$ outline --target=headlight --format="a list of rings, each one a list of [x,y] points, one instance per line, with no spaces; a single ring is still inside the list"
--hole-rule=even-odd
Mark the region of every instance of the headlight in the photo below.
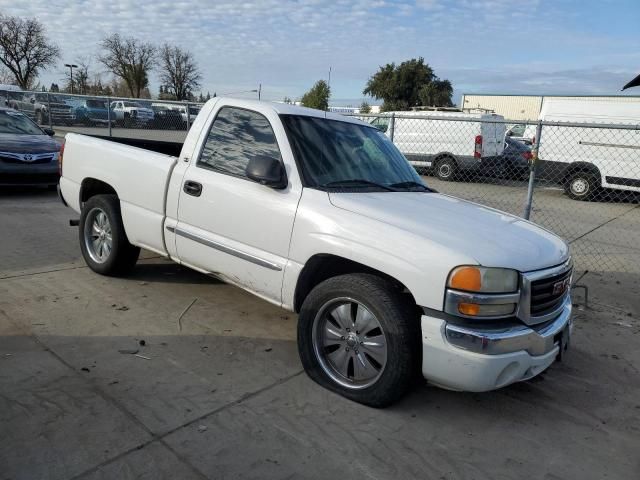
[[[475,266],[462,266],[456,268],[449,274],[448,287],[465,291],[483,293],[507,293],[516,291],[518,288],[519,275],[517,271],[509,269],[497,268],[490,268]]]
[[[518,291],[520,274],[516,271],[509,269],[472,266],[461,266],[453,269],[448,278],[444,309],[448,314],[467,317],[481,317],[487,319],[503,318],[514,314],[517,308],[520,295]]]

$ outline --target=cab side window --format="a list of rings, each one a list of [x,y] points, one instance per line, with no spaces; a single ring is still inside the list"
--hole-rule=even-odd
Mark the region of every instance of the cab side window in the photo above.
[[[252,158],[259,156],[266,156],[280,160],[281,156],[274,133],[266,117],[256,112],[232,107],[223,107],[219,112],[213,123],[201,154],[196,164],[197,166],[217,171],[226,174],[246,178],[245,170],[248,163]]]

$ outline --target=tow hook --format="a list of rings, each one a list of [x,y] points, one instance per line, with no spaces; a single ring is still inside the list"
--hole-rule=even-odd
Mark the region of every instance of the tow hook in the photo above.
[[[69,226],[73,227],[77,227],[79,224],[79,219],[70,219],[69,222]]]

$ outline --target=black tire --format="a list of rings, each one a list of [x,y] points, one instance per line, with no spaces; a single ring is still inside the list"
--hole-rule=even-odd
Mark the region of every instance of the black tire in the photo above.
[[[450,157],[444,157],[436,161],[434,173],[437,178],[443,181],[452,181],[455,179],[458,172],[458,167],[454,159]]]
[[[83,205],[79,225],[79,238],[82,254],[88,266],[95,272],[103,275],[112,276],[124,275],[130,272],[136,264],[140,252],[140,248],[131,245],[127,238],[122,221],[119,201],[116,195],[110,194],[108,195],[97,195],[91,198]],[[91,242],[88,238],[95,216],[102,211],[106,216],[111,235],[111,247],[108,254],[100,261],[92,246],[87,245]]]
[[[417,312],[409,300],[390,282],[380,277],[369,274],[349,274],[331,278],[317,285],[306,298],[300,311],[297,334],[299,354],[305,370],[309,377],[322,386],[356,402],[378,408],[388,406],[402,397],[415,379],[420,367],[420,332]],[[365,332],[354,331],[362,337],[356,337],[356,349],[347,340],[330,353],[327,346],[319,347],[313,336],[319,334],[315,327],[317,318],[325,318],[323,312],[329,311],[327,305],[339,304],[346,299],[353,300],[359,304],[356,308],[363,306],[375,317],[384,336],[386,352],[384,367],[379,363],[376,368],[380,367],[377,377],[370,380],[371,384],[358,386],[354,384],[348,385],[350,379],[332,371],[323,355],[329,356],[338,350],[349,350],[348,345],[352,346],[353,352],[342,354],[353,356],[351,362],[356,361],[357,345],[360,340],[368,338]],[[350,363],[348,368],[353,372],[354,364]],[[351,307],[351,318],[356,318]],[[366,357],[372,366],[371,357]],[[362,356],[367,354],[361,349]],[[324,353],[320,353],[322,347]]]
[[[569,174],[565,180],[564,185],[565,192],[571,199],[582,201],[587,201],[593,199],[598,193],[600,186],[598,177],[592,173],[587,171],[576,171]]]

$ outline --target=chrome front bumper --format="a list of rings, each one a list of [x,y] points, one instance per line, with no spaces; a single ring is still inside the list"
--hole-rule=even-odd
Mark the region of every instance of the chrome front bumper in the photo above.
[[[518,324],[508,328],[492,328],[479,322],[475,327],[464,327],[450,323],[442,318],[425,314],[421,318],[423,359],[422,366],[422,374],[432,384],[454,390],[480,392],[492,390],[517,382],[532,378],[548,368],[564,350],[569,343],[572,331],[571,311],[572,307],[568,294],[557,317],[545,323],[537,325]]]
[[[474,328],[464,327],[448,323],[445,328],[445,335],[448,342],[455,347],[474,352],[489,355],[495,355],[520,351],[525,351],[534,356],[543,355],[552,350],[557,344],[559,334],[566,331],[567,327],[572,330],[571,313],[572,309],[571,298],[567,295],[557,318],[545,324],[532,326],[518,325],[507,328],[484,328],[480,325]]]

